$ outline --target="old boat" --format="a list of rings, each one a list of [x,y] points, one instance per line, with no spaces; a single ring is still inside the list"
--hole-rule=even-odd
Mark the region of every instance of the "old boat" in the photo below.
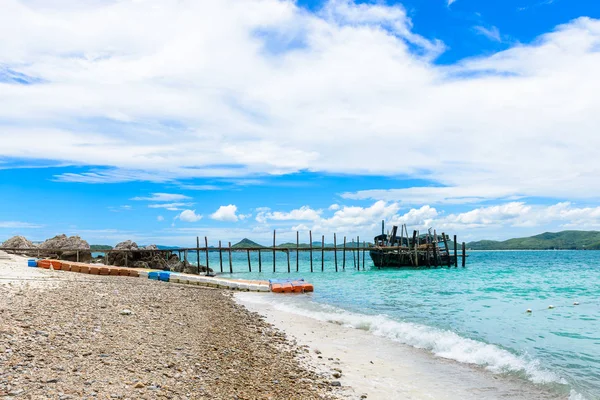
[[[441,236],[437,234],[435,230],[429,229],[426,234],[420,234],[416,229],[410,237],[406,225],[401,226],[400,236],[398,236],[398,226],[393,226],[391,233],[385,234],[385,225],[382,221],[382,234],[375,237],[374,241],[369,250],[370,256],[375,266],[379,268],[384,267],[411,268],[421,268],[457,265],[456,245],[454,254],[451,254],[449,237],[443,232]]]

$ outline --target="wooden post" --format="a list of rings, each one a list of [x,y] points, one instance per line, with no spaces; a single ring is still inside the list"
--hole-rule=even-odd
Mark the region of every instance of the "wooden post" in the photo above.
[[[345,270],[346,260],[346,236],[344,236],[343,249],[343,270]]]
[[[336,235],[334,232],[334,255],[335,271],[338,272],[337,255],[337,244]]]
[[[363,268],[363,272],[365,269],[365,255],[366,245],[366,241],[363,241],[363,258],[362,262]]]
[[[76,261],[79,262],[80,260],[79,255],[79,251],[76,252],[76,258],[77,256]]]
[[[313,256],[312,239],[312,231],[309,231],[309,235],[310,245],[309,243],[310,249],[310,271],[312,274],[313,270]]]
[[[433,241],[430,236],[429,231],[428,232],[426,238],[426,242],[427,246],[426,251],[426,257],[425,255],[426,260],[426,264],[429,269],[431,265],[431,261],[429,251],[429,245],[433,243]]]
[[[197,249],[196,247],[197,255],[197,270],[198,276],[200,273],[200,251],[199,246],[200,248],[199,242],[199,238],[197,235]]]
[[[418,267],[418,248],[417,239],[418,233],[415,229],[413,232],[413,238],[414,256],[414,263],[413,263],[415,267]]]
[[[444,242],[446,248],[447,258],[447,264],[448,268],[451,268],[451,260],[450,251],[448,245],[448,241],[446,236],[444,232],[442,232],[442,234]]]
[[[259,269],[259,273],[263,272],[262,271],[262,262],[261,251],[262,250],[258,249],[258,253]]]
[[[286,249],[287,261],[287,268],[289,274],[291,272],[290,263],[290,253],[289,249],[290,248]]]
[[[273,235],[273,271],[275,274],[276,270],[276,249],[275,251],[276,243],[276,230],[274,230]]]
[[[232,262],[232,255],[231,242],[228,242],[228,246],[229,264],[230,271],[231,275],[233,273]]]
[[[324,235],[322,235],[322,248],[321,255],[322,273],[324,270]]]
[[[210,275],[209,274],[209,257],[208,244],[208,240],[206,236],[205,235],[205,240],[206,258],[206,276]]]
[[[297,231],[297,235],[296,252],[296,272],[299,272],[299,231]]]
[[[184,250],[184,269],[187,264],[187,252],[188,254],[187,250]]]
[[[458,263],[457,240],[457,235],[454,235],[453,239],[454,245],[454,263],[456,269],[458,267]]]
[[[354,244],[354,239],[352,239],[352,246],[351,250],[353,257],[353,266],[355,270],[356,268],[356,258],[354,248],[355,247]]]
[[[108,260],[108,258],[109,252],[105,252],[104,264],[107,266],[109,265]],[[38,259],[39,257],[39,249],[38,251]]]
[[[357,246],[356,250],[357,258],[357,262],[358,270],[360,270],[360,243],[359,236],[357,236]]]
[[[130,252],[126,251],[125,252],[125,267],[127,267],[128,263],[128,253]]]
[[[462,267],[465,267],[466,263],[466,246],[465,242],[462,242]]]
[[[433,255],[434,265],[436,269],[438,267],[437,248],[437,242],[433,242]]]
[[[223,273],[223,266],[222,249],[222,243],[220,239],[219,242],[219,252],[220,268],[220,272]]]
[[[252,272],[251,265],[250,251],[251,250],[247,249],[247,258],[248,262],[249,272]]]

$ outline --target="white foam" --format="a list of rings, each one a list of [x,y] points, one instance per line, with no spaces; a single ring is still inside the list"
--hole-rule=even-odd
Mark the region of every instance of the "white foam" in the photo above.
[[[567,382],[556,374],[541,367],[539,361],[530,359],[526,354],[519,356],[496,346],[471,339],[465,338],[453,332],[414,323],[396,321],[384,315],[367,315],[349,312],[333,306],[307,302],[282,301],[281,297],[276,299],[271,296],[245,296],[244,301],[256,303],[267,302],[278,310],[367,331],[372,334],[390,339],[394,341],[430,351],[437,356],[463,363],[480,365],[495,373],[504,373],[509,372],[521,374],[534,383],[555,383],[566,384]],[[581,400],[574,396],[572,400]]]

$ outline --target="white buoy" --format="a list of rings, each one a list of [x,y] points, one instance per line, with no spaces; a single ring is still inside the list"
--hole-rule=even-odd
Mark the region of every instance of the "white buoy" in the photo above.
[[[553,305],[549,305],[548,308],[548,309],[552,309],[555,307]]]
[[[579,305],[579,302],[574,302],[573,305]]]
[[[528,313],[532,313],[532,310],[531,309],[527,309],[526,313],[527,312]]]

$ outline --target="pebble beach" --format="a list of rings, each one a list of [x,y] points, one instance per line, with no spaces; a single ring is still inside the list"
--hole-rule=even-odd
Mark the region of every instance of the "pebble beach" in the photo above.
[[[310,350],[286,338],[285,334],[266,322],[264,318],[235,303],[229,291],[194,286],[174,284],[127,277],[86,275],[26,267],[26,258],[3,253],[0,259],[0,397],[31,399],[190,399],[204,398],[225,399],[334,399],[347,397],[330,374],[304,360]]]

